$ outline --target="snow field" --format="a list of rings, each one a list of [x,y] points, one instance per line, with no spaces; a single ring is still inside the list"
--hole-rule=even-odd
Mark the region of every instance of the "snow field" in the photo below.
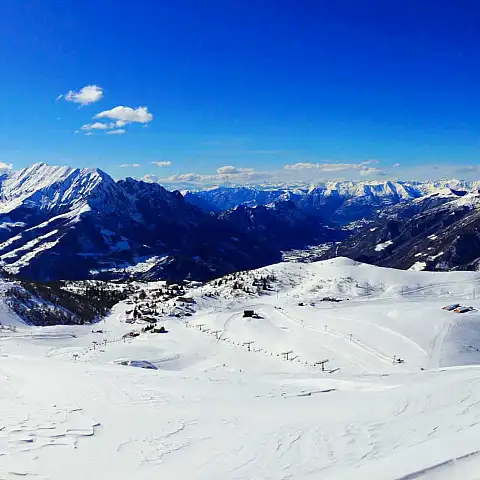
[[[218,285],[206,284],[185,293],[196,300],[193,317],[173,318],[167,314],[183,308],[175,298],[164,303],[166,315],[158,321],[168,329],[168,334],[145,334],[123,341],[124,334],[143,325],[125,323],[130,305],[124,302],[115,306],[107,320],[94,325],[37,328],[24,325],[0,305],[1,322],[16,325],[16,331],[0,330],[0,465],[0,478],[65,479],[149,479],[159,477],[200,480],[303,479],[475,479],[480,465],[480,317],[477,311],[459,314],[442,310],[441,306],[456,302],[480,308],[476,292],[480,275],[475,272],[434,273],[390,270],[358,264],[345,259],[309,264],[281,264],[245,274],[250,286],[254,277],[275,273],[270,290],[252,294],[233,287],[234,279]],[[155,364],[159,370],[146,370],[115,364],[120,359],[144,360]],[[254,309],[262,318],[243,318],[244,309]],[[345,299],[341,302],[319,301],[326,296]],[[327,358],[326,371],[314,363]],[[404,363],[393,363],[393,356],[404,358]],[[290,352],[288,361],[281,352]]]

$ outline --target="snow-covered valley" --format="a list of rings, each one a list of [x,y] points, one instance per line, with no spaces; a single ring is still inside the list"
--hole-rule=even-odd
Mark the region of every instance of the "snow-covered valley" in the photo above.
[[[144,299],[131,298],[116,305],[106,320],[94,325],[30,327],[5,309],[1,312],[0,354],[0,478],[65,479],[150,479],[162,476],[178,479],[442,479],[474,479],[480,469],[480,324],[480,272],[421,272],[384,269],[339,258],[315,263],[281,263],[250,272],[243,272],[185,290],[184,295],[161,301],[158,292],[165,288],[162,282],[143,283]],[[142,332],[145,323],[132,323],[132,309],[156,303],[159,312],[157,325],[165,327],[167,333]],[[464,314],[442,309],[445,305],[458,304],[474,308]],[[152,365],[150,370],[121,365],[130,361]],[[255,312],[253,317],[243,317],[248,310]],[[135,330],[139,336],[124,336]]]

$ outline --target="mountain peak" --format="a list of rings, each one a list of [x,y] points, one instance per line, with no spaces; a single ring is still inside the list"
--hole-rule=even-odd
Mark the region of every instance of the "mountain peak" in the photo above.
[[[8,173],[1,178],[0,213],[7,213],[12,210],[27,202],[32,202],[38,205],[40,209],[54,210],[61,205],[83,201],[101,182],[114,183],[113,179],[100,169],[88,168],[80,169],[67,166],[54,166],[41,162],[32,165],[21,170]]]

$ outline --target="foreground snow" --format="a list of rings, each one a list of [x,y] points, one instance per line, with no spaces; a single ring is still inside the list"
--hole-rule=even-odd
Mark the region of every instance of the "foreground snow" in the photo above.
[[[473,479],[480,468],[480,349],[480,315],[475,311],[459,314],[442,310],[441,306],[455,302],[480,308],[475,294],[480,275],[474,272],[456,273],[401,272],[358,264],[344,259],[305,265],[281,264],[266,269],[275,273],[277,290],[260,296],[242,295],[224,283],[217,298],[212,298],[213,285],[202,286],[188,294],[197,300],[196,314],[185,319],[164,318],[168,334],[146,334],[124,341],[121,337],[133,327],[125,322],[128,304],[118,304],[108,319],[93,328],[89,326],[38,328],[17,325],[17,332],[0,331],[0,478],[83,479],[149,479],[159,477],[182,479],[404,479],[408,478]],[[159,370],[147,370],[116,364],[121,359],[152,363]],[[340,302],[319,302],[327,293],[351,299]],[[242,318],[246,308],[257,310],[261,318]],[[328,359],[325,373],[315,362]],[[5,316],[3,323],[16,321]],[[393,357],[405,360],[394,364]]]

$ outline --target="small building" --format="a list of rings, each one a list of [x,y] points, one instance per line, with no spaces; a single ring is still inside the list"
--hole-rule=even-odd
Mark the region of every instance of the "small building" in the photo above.
[[[122,360],[124,361],[120,361],[120,365],[128,366],[147,369],[157,370],[159,369],[155,365],[148,361],[142,360]]]
[[[255,311],[253,310],[244,310],[243,317],[254,317],[255,313]]]
[[[140,332],[133,330],[129,332],[125,334],[124,334],[122,338],[126,339],[127,338],[134,338],[139,336],[140,334]]]
[[[459,307],[454,309],[453,311],[456,313],[464,313],[474,310],[472,309],[474,308],[465,306],[461,306]]]
[[[152,331],[154,333],[168,333],[164,326],[155,326]]]
[[[195,299],[188,297],[179,297],[176,299],[180,302],[191,304],[195,304],[196,303]]]
[[[459,306],[460,308],[460,304],[456,303],[454,304],[453,304],[442,307],[443,310],[450,311],[457,309]]]

